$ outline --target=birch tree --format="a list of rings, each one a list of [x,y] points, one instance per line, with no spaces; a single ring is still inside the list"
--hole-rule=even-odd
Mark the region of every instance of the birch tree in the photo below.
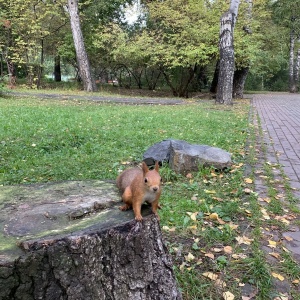
[[[92,92],[96,90],[95,82],[91,74],[90,64],[89,61],[85,46],[81,28],[79,15],[78,4],[78,0],[68,0],[68,12],[69,10],[71,28],[73,37],[75,50],[76,52],[76,57],[79,69],[80,76],[83,83],[84,91]]]
[[[274,17],[275,22],[284,27],[289,28],[289,50],[290,48],[289,55],[289,90],[291,94],[297,92],[298,88],[297,89],[299,74],[299,70],[296,69],[300,67],[298,63],[299,58],[298,54],[294,55],[299,51],[296,47],[296,43],[300,36],[300,13],[299,9],[300,1],[298,0],[291,1],[289,0],[278,0],[273,3]]]
[[[235,65],[234,52],[233,33],[237,17],[240,0],[231,0],[230,6],[229,10],[222,15],[220,23],[220,37],[219,41],[220,61],[220,65],[218,83],[216,99],[216,103],[231,105],[232,103],[233,80],[234,74]]]

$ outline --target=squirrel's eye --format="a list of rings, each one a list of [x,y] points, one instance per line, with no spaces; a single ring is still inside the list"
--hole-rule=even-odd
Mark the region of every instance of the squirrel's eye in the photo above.
[[[144,181],[146,184],[148,182],[147,178],[145,178]]]
[[[162,182],[162,178],[160,178],[160,182]]]

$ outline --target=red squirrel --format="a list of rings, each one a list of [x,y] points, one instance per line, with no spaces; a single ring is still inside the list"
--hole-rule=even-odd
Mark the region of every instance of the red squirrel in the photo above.
[[[159,218],[157,211],[159,204],[158,204],[161,193],[161,184],[162,180],[159,171],[159,167],[158,162],[155,163],[155,167],[153,170],[149,170],[149,169],[145,162],[142,163],[142,168],[137,167],[125,170],[118,176],[116,182],[119,189],[122,195],[122,199],[125,204],[119,208],[123,211],[130,209],[132,206],[134,213],[136,221],[142,221],[141,208],[142,204],[146,202],[151,204],[153,213]]]

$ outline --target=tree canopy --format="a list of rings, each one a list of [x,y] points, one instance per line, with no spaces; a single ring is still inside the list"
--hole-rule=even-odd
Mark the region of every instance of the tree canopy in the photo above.
[[[82,32],[93,75],[95,79],[101,82],[117,78],[120,85],[128,87],[134,86],[151,89],[168,86],[175,96],[187,96],[189,91],[195,91],[208,88],[213,79],[214,69],[219,56],[219,21],[221,16],[228,8],[228,4],[221,0],[192,0],[138,1],[141,13],[134,24],[129,24],[124,17],[126,9],[136,1],[115,0],[111,1],[84,0],[79,2],[79,9]],[[78,70],[73,41],[65,1],[23,1],[19,0],[9,1],[0,0],[0,19],[2,25],[0,31],[0,46],[2,57],[7,64],[14,64],[18,76],[26,76],[28,83],[32,86],[38,82],[44,71],[44,57],[53,58],[58,55],[64,61],[71,64]],[[298,38],[300,23],[298,1],[278,0],[279,1],[261,0],[253,1],[243,0],[240,5],[238,17],[236,21],[234,33],[235,70],[247,68],[253,84],[259,81],[258,87],[264,87],[263,83],[269,81],[280,72],[287,71],[290,57],[287,34],[292,28]],[[249,11],[249,2],[252,6]]]

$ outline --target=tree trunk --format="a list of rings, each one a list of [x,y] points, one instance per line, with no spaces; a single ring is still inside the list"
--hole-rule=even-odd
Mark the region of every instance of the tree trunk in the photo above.
[[[216,98],[216,103],[229,105],[233,104],[232,103],[233,80],[235,63],[234,58],[233,33],[234,15],[229,11],[224,13],[221,19],[220,42],[220,67],[218,79],[217,93]]]
[[[149,90],[154,90],[156,89],[156,85],[161,74],[161,71],[155,68],[145,68],[145,77],[148,87]]]
[[[5,238],[5,248],[2,241],[0,251],[0,300],[25,300],[29,299],[56,300],[171,300],[182,300],[176,284],[171,258],[164,244],[157,217],[150,213],[149,206],[143,209],[143,222],[134,221],[133,211],[123,212],[118,209],[120,198],[115,185],[106,182],[94,181],[81,182],[77,181],[27,186],[1,187],[1,194],[5,204],[0,219],[0,236]]]
[[[237,98],[242,99],[243,97],[244,87],[245,83],[249,70],[249,68],[248,67],[244,67],[234,72],[233,85],[233,98]]]
[[[166,82],[171,89],[174,96],[177,97],[183,97],[188,98],[188,90],[189,86],[193,79],[195,75],[196,65],[194,68],[190,67],[184,68],[180,68],[180,76],[179,74],[180,79],[177,81],[181,81],[173,83],[170,76],[169,75],[165,70],[161,69],[163,75],[164,75]]]
[[[54,78],[55,82],[61,82],[61,73],[60,56],[58,55],[56,55],[54,59]]]
[[[41,50],[40,65],[37,66],[38,70],[37,71],[37,78],[36,85],[37,89],[39,89],[41,85],[41,82],[43,73],[44,57],[44,41],[45,40],[41,39]]]
[[[300,64],[300,47],[297,52],[297,56],[296,60],[295,69],[294,80],[296,87],[296,92],[298,92],[299,80]]]
[[[294,58],[295,42],[296,38],[293,29],[290,34],[290,46],[289,65],[289,92],[291,93],[295,93],[297,89],[296,90],[296,85],[294,75]]]
[[[80,76],[82,80],[85,91],[91,92],[96,90],[96,86],[91,74],[90,66],[88,58],[85,47],[82,33],[80,23],[78,7],[78,0],[68,0],[68,7],[70,16],[70,20],[72,32],[76,54],[77,61],[79,68]]]
[[[230,5],[229,11],[228,11],[222,15],[220,23],[220,41],[219,45],[220,51],[220,70],[218,78],[218,83],[216,99],[216,103],[231,105],[232,103],[233,81],[235,64],[234,51],[233,34],[239,7],[240,0],[231,0]]]

